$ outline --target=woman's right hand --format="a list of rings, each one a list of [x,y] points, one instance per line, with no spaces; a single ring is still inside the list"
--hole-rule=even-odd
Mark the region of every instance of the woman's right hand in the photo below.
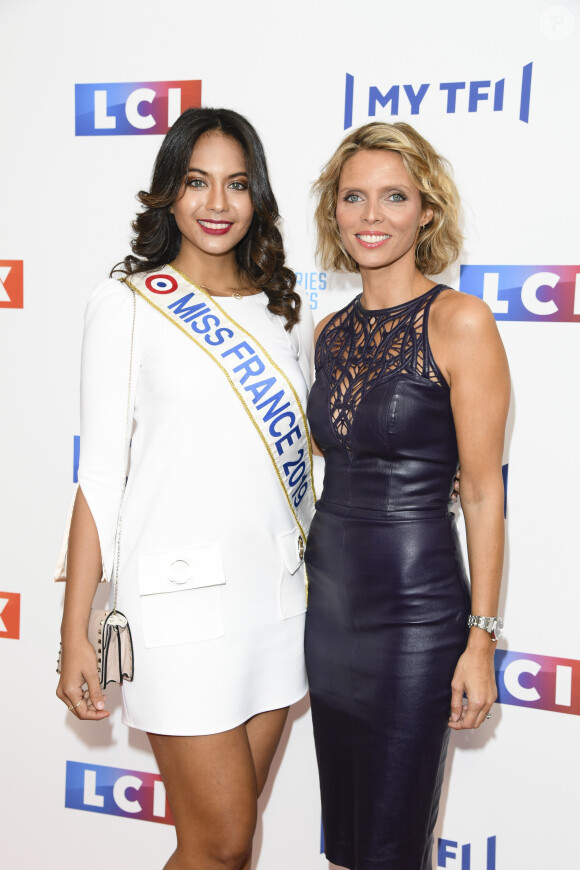
[[[109,717],[110,713],[105,710],[105,697],[101,690],[97,666],[96,652],[87,638],[74,642],[63,642],[61,658],[60,679],[56,692],[57,696],[78,719],[85,720],[99,720]]]

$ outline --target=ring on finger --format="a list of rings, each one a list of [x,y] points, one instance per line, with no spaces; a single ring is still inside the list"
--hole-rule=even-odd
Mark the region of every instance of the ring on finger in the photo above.
[[[488,712],[485,717],[486,721],[487,720],[491,719],[492,715],[492,713],[490,712]]]
[[[67,705],[68,709],[68,710],[72,712],[74,708],[73,707],[72,705]]]
[[[72,704],[72,709],[74,709],[78,708],[78,707],[83,700],[85,700],[83,696],[81,696],[81,697],[77,703],[73,705]]]

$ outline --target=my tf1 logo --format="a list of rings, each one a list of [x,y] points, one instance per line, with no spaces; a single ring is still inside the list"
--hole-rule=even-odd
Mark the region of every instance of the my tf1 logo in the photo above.
[[[519,72],[512,76],[496,79],[492,74],[488,79],[450,81],[437,83],[416,83],[400,84],[385,80],[377,85],[357,85],[357,113],[366,110],[368,117],[375,118],[378,106],[387,110],[391,116],[398,116],[401,109],[404,114],[418,115],[424,105],[444,107],[448,115],[460,112],[477,113],[481,106],[486,106],[490,112],[504,112],[504,95],[508,105],[519,111],[519,119],[526,124],[529,120],[533,62],[522,67],[520,78]],[[355,111],[355,76],[347,72],[345,86],[344,129],[352,128]]]
[[[463,265],[460,272],[460,290],[483,299],[490,307],[496,320],[566,322],[580,322],[580,266],[484,265]]]
[[[460,844],[458,842],[440,838],[438,842],[437,855],[437,868],[449,868],[449,870],[472,870],[472,843]],[[473,869],[482,870],[496,870],[496,836],[487,837],[486,847],[473,847],[474,860],[477,855],[477,863]],[[485,860],[485,865],[481,862]]]
[[[188,108],[201,106],[201,80],[186,81],[125,83],[75,84],[75,136],[165,134],[182,112]]]
[[[0,260],[0,308],[23,308],[23,261],[19,260]]]
[[[20,635],[20,593],[0,592],[0,638],[15,639],[19,639]]]
[[[164,786],[158,774],[120,769],[105,766],[67,761],[65,807],[173,825],[173,821],[167,800]]]

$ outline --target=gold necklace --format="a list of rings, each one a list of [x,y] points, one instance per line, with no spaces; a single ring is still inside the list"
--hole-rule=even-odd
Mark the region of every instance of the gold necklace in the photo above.
[[[224,297],[233,297],[234,299],[241,300],[243,297],[241,290],[245,290],[250,288],[239,288],[233,291],[218,291],[201,284],[197,285],[212,296]]]
[[[208,287],[195,280],[178,269],[175,269],[192,283],[211,295],[221,297],[232,297],[238,300],[244,299],[244,292],[249,290],[248,295],[254,295],[258,292],[255,288],[247,287],[239,287],[234,290],[216,290]]]
[[[245,291],[249,291],[247,295],[255,295],[255,289],[250,287],[239,287],[234,290],[216,290],[199,283],[197,286],[213,296],[224,297],[232,297],[238,300],[243,299]]]

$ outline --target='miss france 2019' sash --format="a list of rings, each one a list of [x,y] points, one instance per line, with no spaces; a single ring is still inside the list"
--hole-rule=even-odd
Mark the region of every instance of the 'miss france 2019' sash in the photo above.
[[[224,374],[251,420],[267,451],[296,523],[305,542],[314,511],[314,490],[311,447],[306,418],[297,394],[291,382],[258,341],[223,310],[212,296],[167,265],[159,273],[136,273],[124,282],[173,323],[199,348],[211,358]]]

